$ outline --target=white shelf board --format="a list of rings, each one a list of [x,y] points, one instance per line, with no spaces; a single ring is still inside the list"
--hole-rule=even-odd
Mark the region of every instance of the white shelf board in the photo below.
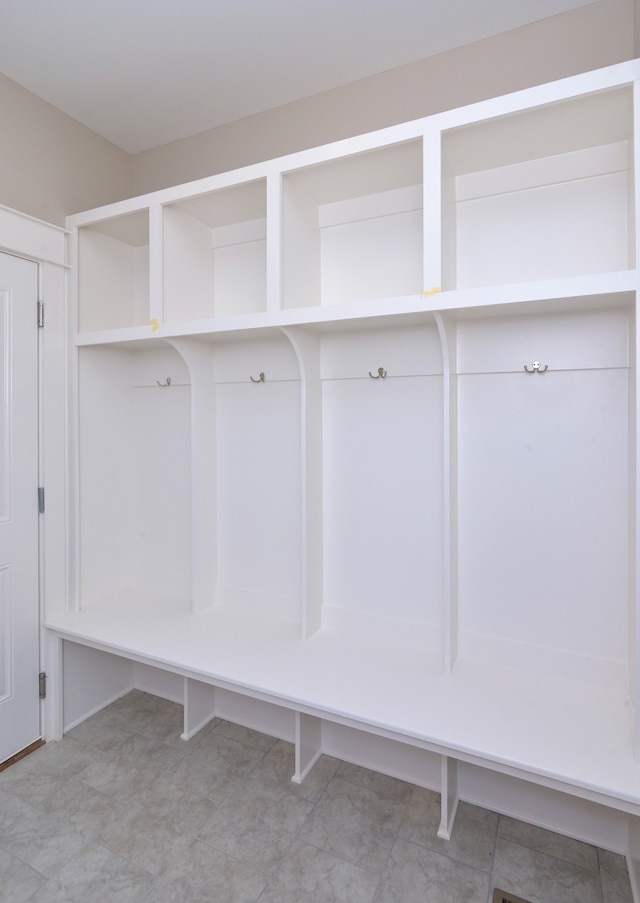
[[[604,803],[640,815],[640,764],[632,759],[633,709],[629,701],[614,692],[501,667],[460,660],[448,676],[427,660],[419,637],[394,643],[392,629],[378,639],[323,629],[308,641],[300,641],[300,626],[218,607],[192,615],[189,603],[129,590],[83,610],[49,620],[45,626],[60,637],[241,692],[260,699],[399,740]]]
[[[486,316],[494,312],[500,314],[506,306],[524,312],[560,310],[567,306],[601,307],[631,303],[632,298],[626,296],[637,289],[637,270],[626,270],[612,273],[476,288],[445,291],[428,290],[422,295],[412,295],[358,302],[337,306],[289,309],[270,313],[263,312],[202,320],[193,320],[81,333],[75,337],[76,347],[188,336],[216,337],[233,334],[237,339],[257,331],[297,325],[325,328],[349,328],[351,320],[357,328],[367,324],[361,321],[445,311],[459,315]]]

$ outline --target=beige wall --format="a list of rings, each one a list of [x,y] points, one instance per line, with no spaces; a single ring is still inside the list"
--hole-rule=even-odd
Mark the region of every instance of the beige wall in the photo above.
[[[129,155],[9,79],[0,74],[0,203],[52,223],[63,225],[67,214],[120,199],[130,194],[131,160]]]
[[[502,93],[632,58],[635,44],[640,49],[640,11],[640,0],[599,0],[589,6],[321,94],[132,157],[0,74],[0,203],[61,225],[67,214],[150,190],[175,184],[460,105]]]
[[[132,186],[135,194],[176,184],[411,119],[478,100],[633,58],[634,54],[634,6],[640,6],[640,0],[601,0],[588,6],[400,68],[185,139],[132,157]]]

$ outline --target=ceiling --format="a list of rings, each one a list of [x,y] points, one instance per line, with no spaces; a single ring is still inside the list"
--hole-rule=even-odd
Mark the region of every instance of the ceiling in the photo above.
[[[0,0],[0,72],[130,153],[136,153],[399,66],[590,3],[596,0],[54,0]]]

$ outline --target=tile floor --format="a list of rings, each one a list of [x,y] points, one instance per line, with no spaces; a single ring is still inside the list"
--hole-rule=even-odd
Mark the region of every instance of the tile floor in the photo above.
[[[0,900],[4,903],[137,903],[142,900],[157,903],[331,903],[491,903],[494,885],[535,903],[632,903],[624,858],[464,803],[460,804],[452,842],[438,840],[439,799],[436,793],[324,756],[301,786],[292,785],[293,746],[217,719],[188,744],[181,741],[182,708],[136,690],[74,729],[59,743],[51,743],[0,773]]]

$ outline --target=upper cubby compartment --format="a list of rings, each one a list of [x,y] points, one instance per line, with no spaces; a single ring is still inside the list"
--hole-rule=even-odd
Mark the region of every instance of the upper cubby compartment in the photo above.
[[[163,251],[164,321],[171,322],[262,312],[266,309],[266,183],[263,179],[221,189],[166,205],[163,209]]]
[[[83,332],[98,331],[144,325],[149,322],[149,219],[147,210],[141,210],[80,227],[78,231],[78,331]]]
[[[443,132],[443,212],[442,219],[443,287],[448,290],[622,271],[634,267],[633,90],[628,86],[563,100],[533,109],[466,125]]]
[[[283,290],[282,305],[285,309],[330,305],[417,294],[423,290],[423,237],[422,140],[412,140],[288,172],[283,175]]]

